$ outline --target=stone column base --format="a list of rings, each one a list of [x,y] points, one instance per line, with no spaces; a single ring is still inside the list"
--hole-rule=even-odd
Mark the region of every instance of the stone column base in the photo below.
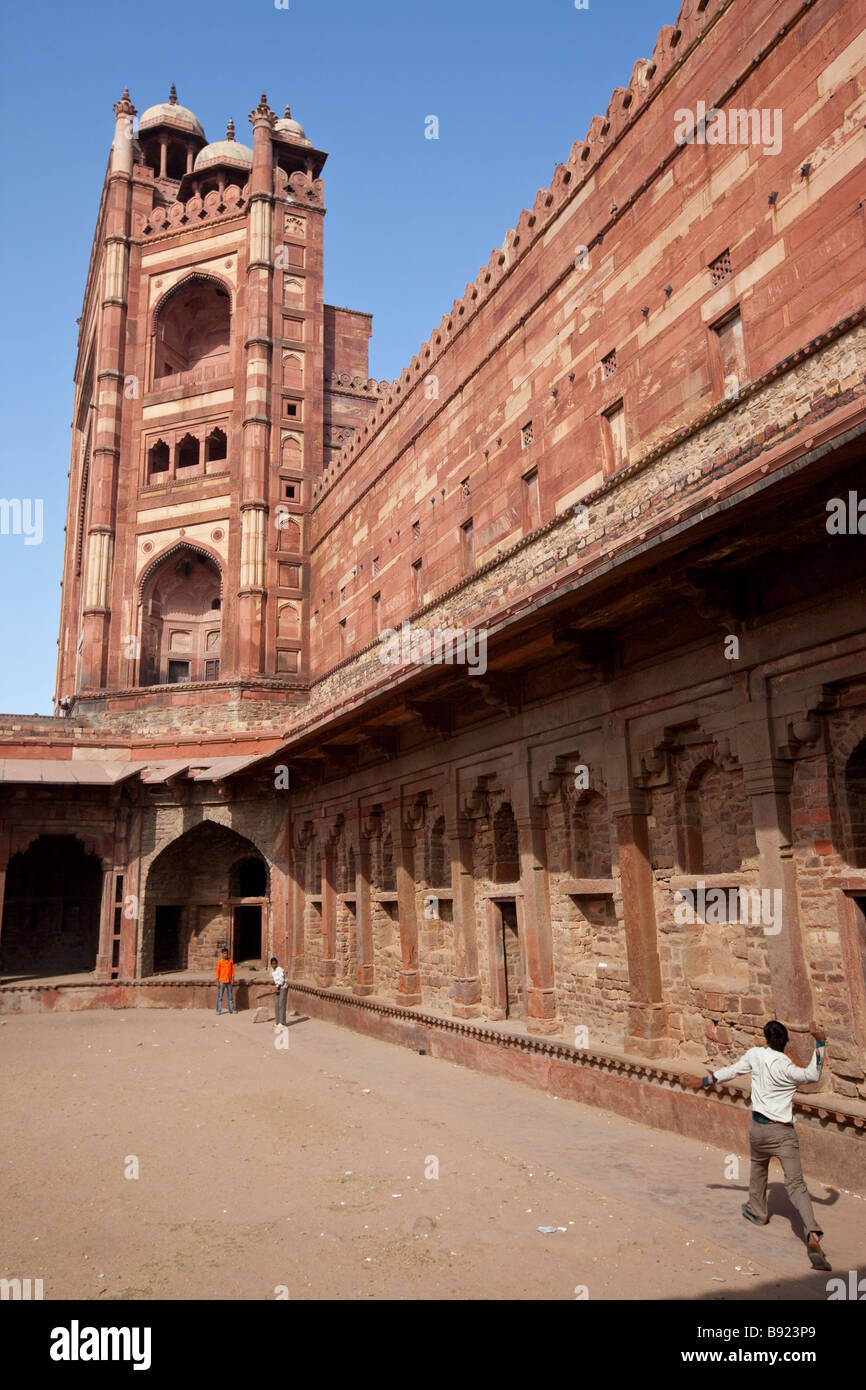
[[[560,1019],[544,1019],[532,1017],[526,1017],[526,1024],[527,1032],[531,1034],[542,1035],[549,1035],[562,1034],[564,1027],[564,1022]]]
[[[452,1016],[465,1019],[481,1017],[482,1013],[480,981],[478,977],[454,978],[454,994],[451,1010]]]
[[[330,960],[326,959],[319,962],[316,980],[317,986],[321,988],[328,988],[333,984],[336,977],[336,960]]]
[[[420,975],[417,969],[400,972],[400,980],[398,989],[396,993],[396,1002],[400,1004],[414,1005],[422,1002]]]
[[[626,1052],[652,1059],[657,1059],[673,1056],[675,1051],[675,1041],[667,1035],[667,1010],[665,1005],[660,1003],[655,1004],[631,1002],[628,1009],[628,1024],[624,1046]]]
[[[360,964],[356,966],[356,977],[352,984],[352,992],[357,995],[368,995],[374,993],[375,989],[372,964]]]
[[[482,1016],[482,1006],[480,1002],[464,1004],[454,1000],[451,1005],[451,1013],[453,1017],[464,1019],[478,1018]]]
[[[547,988],[531,988],[526,991],[527,1020],[549,1022],[557,1019],[557,1009],[555,988],[549,987]]]

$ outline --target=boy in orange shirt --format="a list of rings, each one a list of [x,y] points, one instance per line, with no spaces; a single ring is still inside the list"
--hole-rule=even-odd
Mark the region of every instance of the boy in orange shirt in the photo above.
[[[217,1016],[221,1013],[221,1008],[223,992],[227,991],[228,995],[229,1011],[232,1015],[235,1011],[233,1003],[232,984],[234,977],[234,965],[227,948],[223,948],[221,956],[217,961],[216,976],[218,983],[218,997],[216,1009]]]

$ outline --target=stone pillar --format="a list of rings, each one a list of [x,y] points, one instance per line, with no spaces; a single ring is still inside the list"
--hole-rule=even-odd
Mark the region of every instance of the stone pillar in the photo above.
[[[143,917],[143,886],[141,872],[141,858],[144,812],[138,804],[132,807],[126,827],[124,849],[126,861],[121,919],[121,934],[118,968],[119,979],[136,978],[140,934]]]
[[[247,269],[244,357],[245,404],[244,409],[241,480],[241,566],[238,596],[238,673],[241,677],[261,673],[264,659],[265,581],[267,517],[267,454],[270,426],[271,321],[273,190],[273,170],[271,132],[275,119],[264,94],[257,108],[249,115],[253,128],[253,163],[250,178],[249,220],[249,257]]]
[[[392,840],[395,860],[398,918],[402,961],[397,1002],[404,1005],[420,1005],[422,998],[419,964],[418,927],[416,912],[415,871],[415,831],[404,821],[401,809],[398,804],[391,815]]]
[[[667,1036],[667,1012],[663,999],[654,898],[654,882],[650,857],[648,820],[649,800],[647,791],[635,788],[624,788],[611,798],[611,812],[615,819],[618,848],[630,991],[627,1032],[625,1042],[626,1051],[653,1058],[669,1055],[672,1050],[672,1042]]]
[[[304,912],[305,908],[304,875],[305,849],[300,837],[295,837],[292,847],[289,881],[289,904],[290,974],[293,979],[300,980],[304,978],[306,970],[304,931]]]
[[[807,971],[799,918],[795,860],[792,846],[790,796],[793,769],[790,763],[779,760],[775,746],[766,682],[754,675],[748,682],[738,678],[734,688],[740,699],[736,717],[736,747],[752,809],[753,824],[759,855],[759,876],[761,890],[780,891],[781,929],[777,920],[765,934],[768,962],[777,1017],[793,1032],[807,1032],[813,1012],[810,984]]]
[[[94,973],[98,981],[108,981],[111,977],[111,965],[114,928],[115,904],[115,866],[112,858],[103,858],[102,863],[102,885],[99,926],[99,941]]]
[[[372,994],[374,987],[374,956],[372,926],[371,880],[371,836],[362,822],[359,835],[359,850],[356,871],[356,913],[357,953],[355,965],[355,979],[352,986],[353,993],[360,995]]]
[[[131,122],[136,112],[127,92],[114,107],[116,123],[108,183],[103,258],[103,272],[96,392],[97,409],[91,462],[90,517],[84,555],[82,639],[78,689],[89,690],[104,687],[108,678],[108,652],[116,515],[116,495],[122,419],[127,308],[133,131]]]
[[[546,812],[536,802],[528,800],[513,806],[517,824],[523,911],[521,923],[526,971],[526,1023],[528,1032],[539,1034],[561,1033],[563,1024],[557,1016],[549,894],[546,835]]]
[[[781,920],[765,926],[765,940],[776,1015],[793,1032],[807,1032],[814,1011],[799,919],[796,871],[791,834],[790,809],[791,765],[769,761],[744,765],[744,783],[751,802],[755,836],[759,853],[760,889],[780,892]]]
[[[318,986],[327,988],[334,982],[336,974],[336,841],[332,836],[328,836],[323,849],[322,860],[322,955],[317,982]]]
[[[450,850],[455,960],[454,998],[451,1008],[452,1015],[462,1018],[480,1017],[482,1012],[478,954],[474,870],[474,826],[472,820],[462,815],[458,808],[456,794],[450,794],[446,799],[445,813],[447,838]]]
[[[162,135],[159,141],[160,159],[159,178],[165,178],[167,171],[167,137]]]
[[[287,905],[288,877],[278,866],[273,865],[270,874],[269,925],[267,948],[267,959],[268,963],[272,955],[276,955],[286,971],[288,977],[290,957],[287,927]]]

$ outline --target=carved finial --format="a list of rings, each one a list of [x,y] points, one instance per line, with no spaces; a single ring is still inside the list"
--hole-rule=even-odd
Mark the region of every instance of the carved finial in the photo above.
[[[255,122],[259,118],[265,117],[272,126],[276,118],[275,114],[269,107],[266,94],[262,93],[260,101],[258,105],[250,114],[249,118],[251,122]]]
[[[113,109],[116,116],[120,115],[133,116],[137,114],[136,109],[131,101],[128,87],[125,87],[122,98],[114,105]]]
[[[285,108],[284,117],[286,119],[291,119],[291,110],[289,105],[287,104]]]
[[[226,135],[227,141],[235,141],[235,126],[232,118],[229,118],[227,126]]]
[[[175,85],[176,84],[172,83],[170,91],[169,100],[169,104],[174,105],[178,104],[178,99]]]

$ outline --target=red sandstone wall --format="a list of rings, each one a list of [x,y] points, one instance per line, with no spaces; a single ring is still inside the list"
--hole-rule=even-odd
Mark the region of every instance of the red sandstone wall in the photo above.
[[[317,676],[374,638],[371,595],[380,591],[380,625],[394,625],[414,610],[410,566],[422,559],[422,603],[443,593],[463,576],[459,528],[472,517],[478,566],[506,549],[528,529],[521,496],[523,472],[538,467],[543,521],[596,487],[606,471],[602,445],[602,411],[623,399],[630,460],[692,422],[723,397],[710,326],[737,304],[742,314],[747,380],[754,380],[861,304],[864,275],[858,109],[863,97],[855,41],[860,25],[855,6],[761,2],[723,6],[712,2],[701,12],[687,3],[675,30],[661,31],[653,74],[638,62],[627,93],[617,88],[605,121],[595,117],[586,146],[578,145],[539,198],[391,389],[366,434],[331,466],[312,515],[312,675]],[[675,145],[676,111],[723,98],[725,105],[782,112],[782,149],[774,156],[754,147]],[[732,275],[714,289],[708,263],[729,248]],[[602,380],[601,358],[616,349],[616,376]],[[589,245],[588,268],[573,268],[575,249]],[[346,556],[357,562],[353,585],[345,586]],[[532,422],[532,443],[524,447],[521,431]],[[689,54],[690,38],[703,30],[701,43]]]

